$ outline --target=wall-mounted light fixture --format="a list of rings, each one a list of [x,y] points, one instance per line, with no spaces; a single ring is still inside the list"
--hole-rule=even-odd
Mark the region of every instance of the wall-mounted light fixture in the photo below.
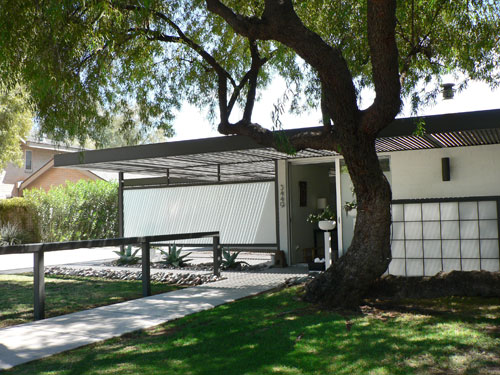
[[[442,161],[442,181],[450,181],[450,159],[447,157],[441,159]]]
[[[453,99],[454,95],[454,91],[453,86],[454,88],[454,83],[446,83],[441,85],[442,89],[443,99],[446,100]]]
[[[305,181],[299,181],[299,206],[302,207],[306,207],[307,205],[307,182]]]

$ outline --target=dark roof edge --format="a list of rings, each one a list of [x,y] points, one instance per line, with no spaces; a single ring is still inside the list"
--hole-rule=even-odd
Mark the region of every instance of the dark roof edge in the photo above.
[[[245,136],[222,136],[218,137],[160,143],[89,151],[83,151],[66,154],[54,155],[54,166],[58,167],[126,160],[133,160],[149,158],[176,156],[213,152],[222,152],[266,148]],[[379,133],[378,138],[405,136],[413,135],[418,120],[423,119],[426,133],[440,133],[453,131],[481,129],[500,128],[500,109],[489,110],[417,117],[401,118],[395,120],[386,128]],[[289,129],[284,132],[289,136],[305,131],[320,131],[322,127],[308,127],[306,128]],[[232,142],[227,142],[229,137]]]
[[[54,161],[56,167],[69,166],[126,160],[133,160],[149,158],[176,156],[213,152],[232,151],[254,149],[263,147],[248,137],[240,136],[230,136],[232,142],[227,142],[228,136],[178,141],[132,146],[131,146],[89,151],[78,152],[62,155],[55,155]]]
[[[437,115],[402,118],[397,119],[379,133],[378,138],[388,137],[407,136],[413,135],[416,129],[417,122],[422,119],[424,123],[424,128],[426,133],[443,133],[447,132],[484,129],[500,128],[500,109],[454,113]]]

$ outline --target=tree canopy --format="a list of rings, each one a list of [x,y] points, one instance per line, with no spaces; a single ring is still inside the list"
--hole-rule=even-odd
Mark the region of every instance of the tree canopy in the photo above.
[[[22,157],[22,151],[20,145],[22,139],[26,139],[32,127],[32,114],[29,108],[23,92],[19,87],[17,87],[8,91],[4,90],[0,90],[0,170],[4,168],[8,162],[21,163]]]
[[[25,84],[34,104],[42,129],[58,138],[101,138],[103,129],[110,125],[117,114],[129,121],[136,113],[144,128],[157,127],[169,131],[174,111],[185,101],[207,109],[214,121],[220,121],[220,104],[226,107],[223,112],[231,112],[237,102],[244,110],[246,103],[251,108],[253,100],[248,96],[252,80],[256,80],[257,88],[265,88],[273,74],[281,74],[286,78],[295,94],[290,105],[297,110],[303,105],[320,106],[321,90],[317,69],[303,62],[292,48],[276,41],[241,36],[222,18],[207,10],[206,2],[185,0],[115,1],[29,0],[23,1],[5,0],[0,7],[0,52],[0,78],[9,87],[20,82]],[[499,5],[494,1],[444,0],[398,0],[396,11],[396,38],[403,97],[410,97],[415,106],[436,97],[442,75],[446,73],[461,73],[459,87],[463,87],[469,79],[485,80],[495,87],[499,81]],[[313,0],[292,3],[305,27],[319,35],[325,43],[339,50],[346,62],[356,90],[374,85],[366,19],[367,1],[335,1]],[[241,16],[260,17],[265,9],[264,1],[233,1],[225,3]],[[226,105],[218,101],[224,90],[226,85]],[[225,78],[222,86],[220,76]]]

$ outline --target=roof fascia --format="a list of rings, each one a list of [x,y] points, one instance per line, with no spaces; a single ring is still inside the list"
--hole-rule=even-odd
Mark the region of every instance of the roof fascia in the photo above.
[[[218,137],[172,142],[168,142],[108,149],[88,151],[83,151],[62,155],[55,155],[55,167],[72,166],[83,164],[89,164],[127,160],[133,160],[197,154],[215,152],[224,152],[263,148],[263,147],[248,137],[242,136],[223,136]]]

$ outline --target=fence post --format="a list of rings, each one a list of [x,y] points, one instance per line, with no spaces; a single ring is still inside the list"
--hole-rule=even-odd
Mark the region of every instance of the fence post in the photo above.
[[[42,249],[34,253],[34,320],[40,320],[45,318],[45,293],[44,270],[44,253]]]
[[[145,241],[142,245],[142,288],[144,297],[151,296],[150,270],[150,243]]]
[[[213,236],[213,261],[214,275],[219,276],[220,276],[220,251],[219,246],[220,238],[217,234],[216,236]]]

